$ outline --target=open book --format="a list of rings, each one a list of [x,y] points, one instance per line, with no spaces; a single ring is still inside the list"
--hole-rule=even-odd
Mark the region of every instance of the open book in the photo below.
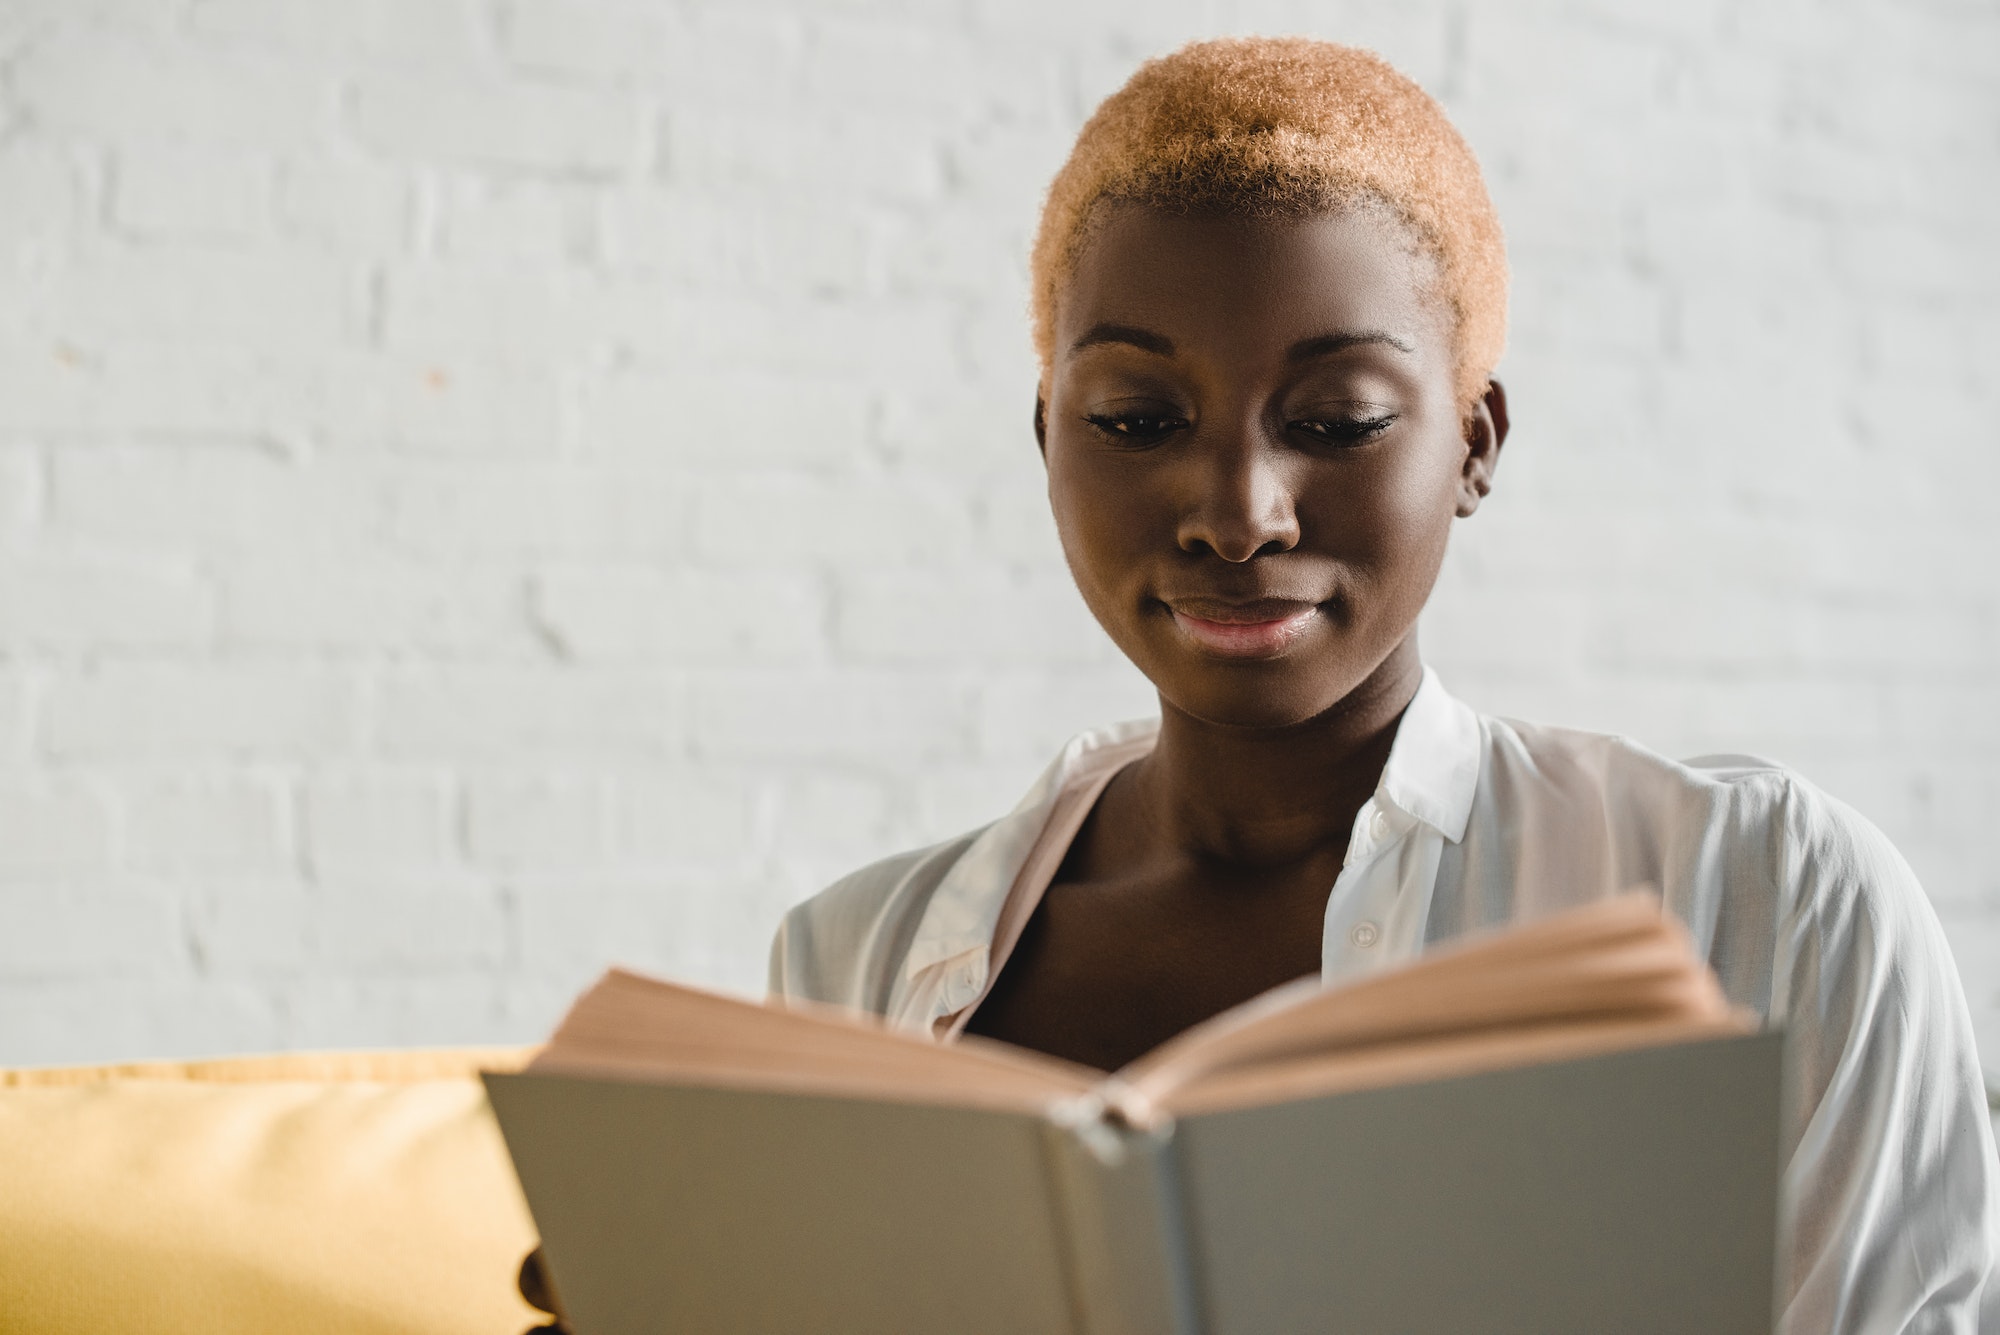
[[[487,1082],[570,1320],[576,1331],[1085,1333],[1267,1335],[1281,1331],[1768,1331],[1771,1320],[1778,1146],[1779,1036],[1755,1034],[1652,897],[1631,894],[1439,950],[1407,965],[1331,989],[1305,978],[1215,1017],[1110,1075],[973,1036],[945,1046],[830,1009],[754,1004],[614,971],[581,997],[528,1071]]]

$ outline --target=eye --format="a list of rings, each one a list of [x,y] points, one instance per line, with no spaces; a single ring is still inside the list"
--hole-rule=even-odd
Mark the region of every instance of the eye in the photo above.
[[[1185,419],[1167,413],[1135,411],[1086,415],[1084,420],[1103,435],[1121,443],[1139,445],[1154,444],[1188,425]]]
[[[1338,416],[1295,420],[1288,423],[1288,429],[1302,433],[1319,443],[1340,446],[1351,446],[1361,444],[1379,435],[1397,420],[1395,413],[1373,416]]]

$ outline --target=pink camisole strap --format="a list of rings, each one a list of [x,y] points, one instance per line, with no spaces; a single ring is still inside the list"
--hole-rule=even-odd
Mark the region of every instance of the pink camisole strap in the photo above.
[[[1011,885],[996,922],[985,983],[979,995],[959,1011],[939,1018],[932,1031],[940,1040],[949,1042],[961,1035],[976,1010],[990,992],[1088,816],[1110,781],[1126,764],[1152,750],[1153,738],[1149,737],[1108,748],[1059,792],[1047,821]]]

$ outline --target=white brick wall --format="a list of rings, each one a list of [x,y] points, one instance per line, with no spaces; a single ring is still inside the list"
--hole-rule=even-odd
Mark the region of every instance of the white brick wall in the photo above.
[[[527,1039],[608,959],[748,988],[781,908],[848,867],[1002,811],[1069,729],[1147,709],[1147,693],[1081,611],[1055,550],[1030,434],[1023,254],[1040,192],[1086,110],[1144,55],[1210,32],[1302,30],[1377,46],[1445,98],[1485,158],[1515,254],[1514,437],[1493,503],[1462,530],[1425,629],[1432,660],[1481,707],[1626,731],[1669,751],[1756,750],[1788,760],[1884,824],[1918,867],[1950,929],[1994,1064],[2000,1067],[2000,871],[1986,837],[2000,811],[2000,538],[1983,479],[2000,437],[2000,257],[1989,236],[2000,202],[2000,11],[1950,0],[1763,3],[1115,0],[0,0],[0,1063],[310,1045]]]

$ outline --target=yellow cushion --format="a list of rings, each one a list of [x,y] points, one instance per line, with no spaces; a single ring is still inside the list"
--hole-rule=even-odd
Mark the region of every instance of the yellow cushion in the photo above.
[[[54,1070],[0,1071],[0,1330],[101,1335],[318,1335],[515,1335],[537,1319],[515,1293],[515,1275],[535,1234],[476,1074],[481,1069],[518,1069],[529,1050],[327,1054]]]

